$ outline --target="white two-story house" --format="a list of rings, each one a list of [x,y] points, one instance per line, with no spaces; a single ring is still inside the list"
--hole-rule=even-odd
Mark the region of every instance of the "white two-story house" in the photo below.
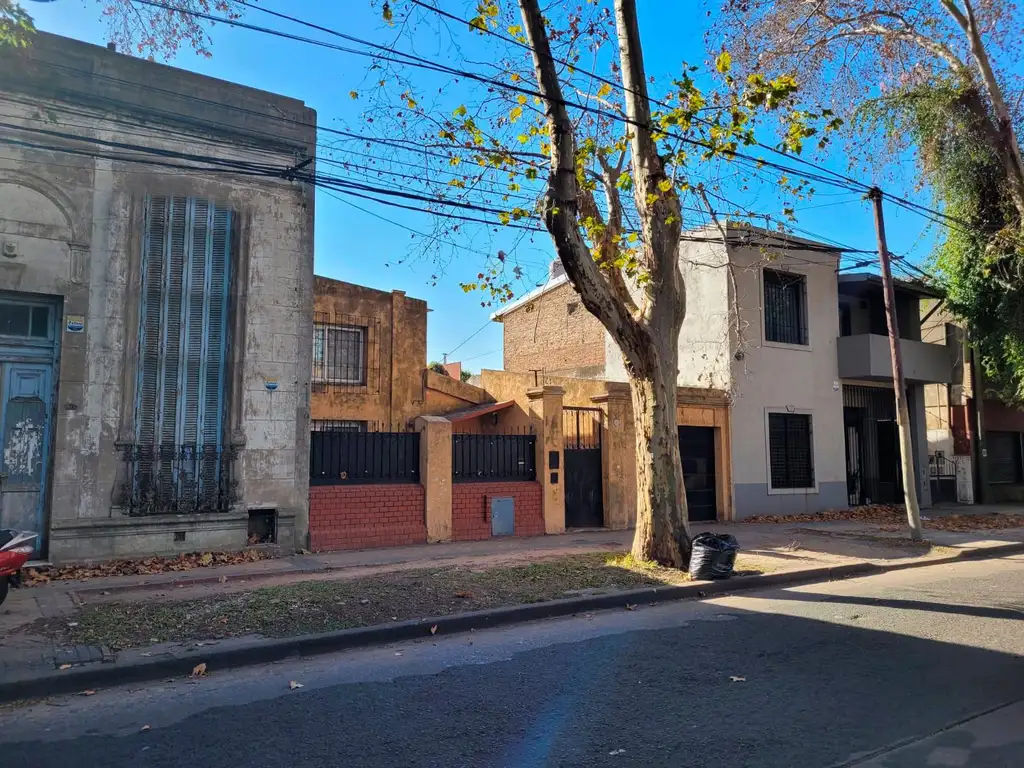
[[[678,386],[726,393],[729,402],[728,481],[731,491],[728,517],[815,512],[872,502],[894,502],[902,499],[892,379],[880,278],[871,274],[844,274],[839,270],[841,253],[835,246],[731,222],[721,228],[711,227],[684,233],[680,247],[680,266],[687,288],[687,310],[680,334]],[[580,319],[581,308],[565,278],[554,270],[548,284],[497,314],[505,327],[505,368],[626,382],[626,372],[615,343],[594,318]],[[928,287],[897,281],[897,298],[918,475],[918,494],[923,506],[930,505],[924,385],[952,381],[953,368],[947,346],[921,342],[920,301],[936,295]]]

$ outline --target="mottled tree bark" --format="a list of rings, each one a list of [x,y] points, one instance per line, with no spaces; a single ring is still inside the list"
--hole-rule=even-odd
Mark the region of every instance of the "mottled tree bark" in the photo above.
[[[580,230],[580,205],[593,207],[577,186],[574,128],[565,105],[538,0],[519,0],[523,25],[532,48],[538,88],[545,100],[551,151],[544,220],[567,275],[587,309],[602,322],[621,350],[630,380],[636,430],[637,517],[633,556],[677,567],[688,566],[690,542],[676,419],[679,332],[685,313],[685,291],[677,260],[682,216],[679,201],[667,178],[650,129],[651,118],[634,0],[615,0],[616,22],[635,197],[641,223],[645,277],[637,306],[622,288],[621,277],[596,261]]]

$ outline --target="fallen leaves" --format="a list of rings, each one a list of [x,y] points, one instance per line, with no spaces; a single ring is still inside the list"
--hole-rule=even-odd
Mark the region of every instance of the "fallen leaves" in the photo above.
[[[845,521],[856,521],[879,524],[884,530],[893,531],[902,530],[906,525],[906,515],[904,507],[897,505],[876,504],[844,509],[827,510],[819,513],[788,515],[764,515],[745,518],[742,523],[770,523],[774,524]],[[921,518],[924,528],[954,532],[968,532],[978,530],[995,530],[1009,528],[1024,527],[1024,515],[994,513],[982,515],[958,514]],[[794,542],[797,548],[800,542]]]
[[[73,666],[70,664],[66,663],[59,666],[59,670],[62,671],[66,670],[71,668]]]
[[[86,696],[92,696],[96,694],[96,691],[92,689],[87,689],[83,691],[82,690],[81,695]]]
[[[140,732],[150,731],[151,727],[151,726],[147,724],[148,725],[144,725],[140,728]]]
[[[435,623],[430,629],[430,633],[431,635],[435,635],[438,631],[438,627]]]
[[[24,585],[44,584],[52,581],[81,580],[114,576],[135,575],[150,575],[167,572],[186,571],[201,568],[242,564],[266,559],[273,556],[271,552],[254,549],[247,549],[239,552],[201,552],[185,553],[170,557],[155,556],[141,559],[129,560],[115,560],[91,566],[69,566],[58,568],[27,568],[24,573]]]
[[[294,690],[299,689],[304,687],[304,685],[294,680],[289,682],[289,689]]]
[[[455,593],[455,598],[466,599],[472,599],[474,596],[472,592],[468,591],[459,591]]]
[[[637,605],[635,604],[630,604],[627,603],[624,608],[628,611],[636,611],[637,609]]]
[[[616,756],[621,755],[626,753],[626,749],[616,749],[609,752],[609,756]]]
[[[201,663],[196,665],[192,671],[191,676],[193,678],[203,677],[207,676],[207,663]]]
[[[732,675],[731,677],[730,675],[730,681],[733,682],[745,682],[747,681],[746,677]]]

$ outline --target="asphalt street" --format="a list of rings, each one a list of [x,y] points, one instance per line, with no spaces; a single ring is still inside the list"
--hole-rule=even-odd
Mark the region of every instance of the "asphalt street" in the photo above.
[[[223,672],[211,668],[209,678],[101,691],[0,711],[0,762],[3,766],[90,768],[244,766],[281,768],[381,766],[748,766],[752,768],[963,766],[1024,766],[1024,557],[903,571],[848,581],[617,611]]]

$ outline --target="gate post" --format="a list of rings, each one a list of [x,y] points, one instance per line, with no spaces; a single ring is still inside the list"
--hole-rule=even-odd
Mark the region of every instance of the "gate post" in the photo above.
[[[420,435],[420,482],[424,490],[425,521],[427,533],[427,541],[431,543],[452,541],[452,425],[448,419],[438,416],[421,416],[416,419],[416,428]]]
[[[536,463],[537,480],[542,486],[542,510],[546,534],[556,534],[565,532],[564,477],[564,465],[562,423],[562,403],[565,389],[557,386],[547,385],[527,390],[532,423],[537,434],[536,445],[537,454]]]
[[[590,399],[601,408],[604,414],[602,441],[602,474],[605,528],[618,530],[628,529],[635,524],[636,514],[635,444],[632,420],[632,403],[628,385],[610,384],[604,394],[594,396]]]

